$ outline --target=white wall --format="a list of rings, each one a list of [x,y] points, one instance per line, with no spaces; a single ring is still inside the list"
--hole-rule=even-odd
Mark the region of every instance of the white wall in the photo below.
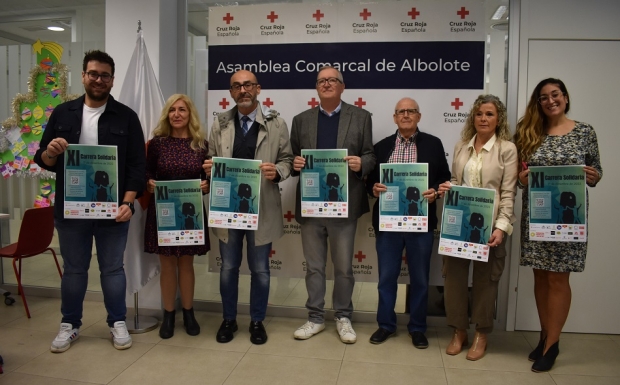
[[[176,81],[177,59],[176,49],[177,23],[175,0],[106,0],[106,25],[105,32],[106,52],[112,56],[116,63],[115,85],[111,92],[114,97],[118,98],[132,54],[136,45],[138,20],[141,22],[148,53],[165,99],[177,91]]]
[[[575,332],[604,333],[620,333],[620,302],[617,297],[620,286],[613,276],[620,268],[617,251],[620,247],[620,237],[614,236],[612,229],[617,227],[618,208],[605,203],[613,200],[613,192],[619,184],[620,172],[616,166],[620,160],[617,148],[616,112],[609,101],[616,99],[617,89],[605,78],[616,79],[618,74],[611,69],[617,66],[617,52],[607,52],[599,49],[595,55],[589,48],[593,46],[605,46],[605,40],[612,40],[610,47],[617,47],[620,40],[620,24],[616,21],[620,11],[620,2],[609,0],[573,1],[555,0],[522,0],[518,59],[510,62],[518,65],[518,115],[522,116],[532,90],[538,81],[546,77],[559,77],[565,82],[570,93],[572,106],[568,117],[592,124],[598,135],[604,178],[596,189],[590,189],[589,240],[585,272],[571,274],[573,297],[571,312],[564,330]],[[513,242],[511,268],[511,276],[510,287],[518,291],[509,298],[516,307],[515,328],[533,330],[539,327],[533,296],[533,282],[531,268],[518,268],[519,242]],[[520,233],[517,228],[513,237],[516,241]],[[547,49],[535,48],[544,43]]]

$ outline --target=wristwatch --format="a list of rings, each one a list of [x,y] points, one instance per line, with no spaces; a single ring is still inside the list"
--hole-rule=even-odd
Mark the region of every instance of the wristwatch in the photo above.
[[[122,205],[126,205],[130,208],[132,215],[136,212],[135,211],[134,203],[126,201],[124,201],[120,204]]]

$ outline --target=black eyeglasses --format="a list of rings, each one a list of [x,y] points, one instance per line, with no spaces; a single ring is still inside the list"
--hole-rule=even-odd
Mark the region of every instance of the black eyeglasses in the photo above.
[[[246,83],[240,84],[236,83],[232,85],[231,85],[230,89],[236,92],[239,91],[243,86],[244,90],[249,91],[260,85],[257,83],[252,83],[248,82]]]
[[[317,86],[323,86],[326,82],[330,85],[336,85],[339,83],[343,83],[337,78],[332,77],[330,78],[323,78],[317,79],[317,83],[316,81]]]
[[[395,110],[395,114],[400,115],[398,116],[403,116],[406,114],[413,115],[419,113],[418,109],[402,109],[398,110]]]
[[[94,71],[88,71],[90,72],[86,72],[88,79],[92,81],[96,81],[100,78],[103,83],[109,83],[113,76],[107,73],[100,74]]]

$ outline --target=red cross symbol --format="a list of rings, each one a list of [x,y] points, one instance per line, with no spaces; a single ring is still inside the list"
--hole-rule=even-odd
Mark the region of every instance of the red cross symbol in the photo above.
[[[277,17],[279,16],[275,14],[274,11],[270,11],[272,12],[268,15],[267,14],[267,19],[268,19],[272,22],[270,23],[274,23],[275,19],[279,18]]]
[[[367,258],[365,257],[367,256],[363,254],[361,250],[353,257],[356,258],[358,261],[358,263],[361,263],[363,259]]]
[[[354,105],[359,106],[357,107],[361,108],[365,105],[367,104],[360,96],[357,101],[354,102]]]
[[[262,104],[267,107],[269,108],[274,104],[273,101],[271,101],[269,97],[262,103]]]
[[[411,18],[415,20],[418,15],[420,15],[420,12],[414,7],[409,13],[408,11],[408,15],[412,17]]]
[[[315,21],[319,22],[321,18],[325,16],[326,15],[322,14],[320,10],[317,10],[315,14],[311,15],[317,20]]]
[[[451,106],[452,106],[456,109],[454,110],[459,110],[459,107],[463,106],[464,103],[458,98],[454,98],[456,99],[452,102],[451,101]]]
[[[269,258],[272,258],[273,255],[275,255],[276,251],[272,249],[270,252]]]
[[[223,109],[225,110],[230,103],[225,99],[227,98],[222,98],[222,102],[221,100],[218,104],[222,106],[222,110]]]
[[[292,214],[290,210],[284,215],[284,218],[287,219],[287,222],[291,222],[291,220],[295,217],[294,214]]]
[[[406,254],[402,256],[402,260],[405,264],[406,265],[408,264]]]
[[[364,20],[366,21],[371,15],[371,14],[365,7],[362,13],[360,13],[360,15],[363,19]]]
[[[234,20],[234,17],[229,14],[231,13],[227,13],[225,17],[223,17],[223,20],[226,21],[226,24],[230,24],[231,21]]]
[[[457,15],[458,15],[462,18],[460,19],[465,19],[465,15],[466,16],[470,13],[465,7],[461,7],[460,11],[457,11]]]
[[[320,103],[313,97],[308,103],[309,107],[310,105],[312,109],[313,108],[317,107]]]

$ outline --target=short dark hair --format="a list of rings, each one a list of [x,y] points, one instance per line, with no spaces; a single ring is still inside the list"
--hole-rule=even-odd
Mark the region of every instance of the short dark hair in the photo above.
[[[87,68],[88,63],[91,61],[97,61],[101,63],[105,63],[111,65],[111,75],[114,75],[115,69],[115,65],[114,61],[110,55],[105,52],[98,50],[92,50],[85,53],[83,61],[83,72],[85,72]]]

